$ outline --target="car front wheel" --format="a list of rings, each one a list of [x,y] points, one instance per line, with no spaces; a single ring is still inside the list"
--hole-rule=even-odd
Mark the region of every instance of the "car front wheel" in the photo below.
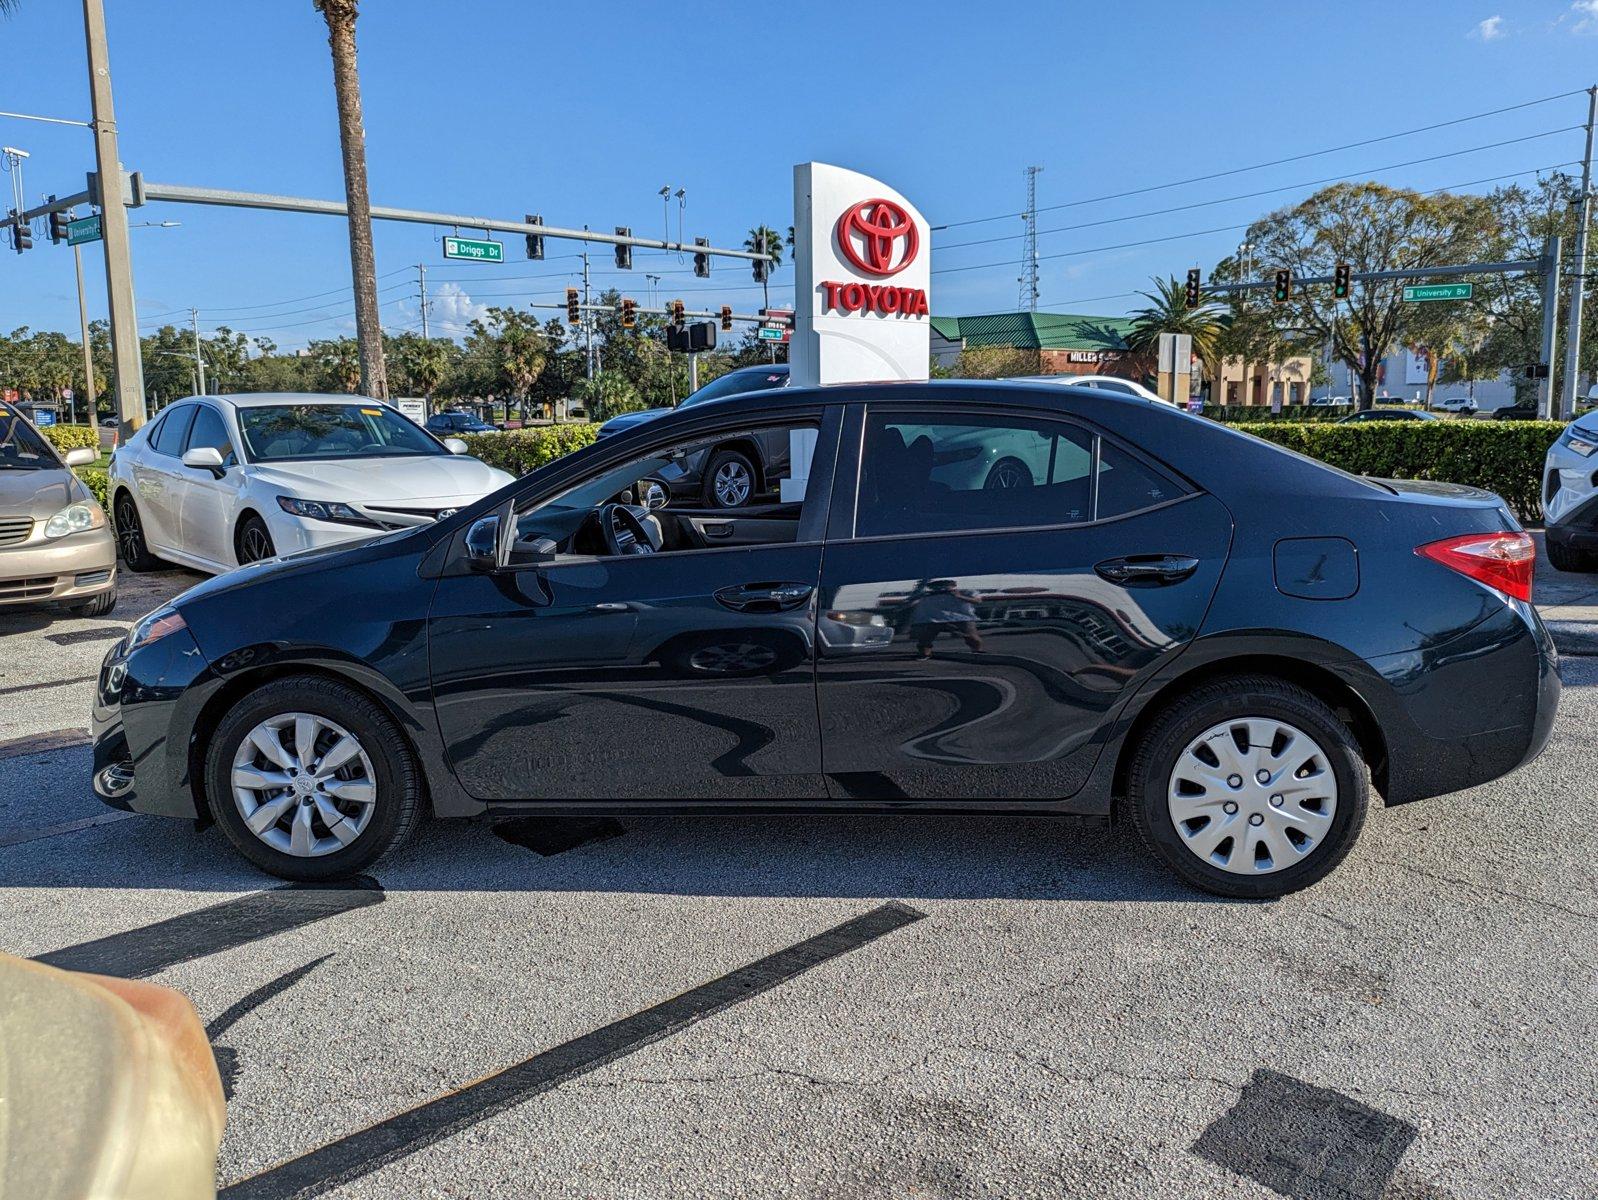
[[[747,456],[737,450],[719,450],[713,454],[705,471],[704,498],[708,507],[728,509],[743,507],[750,502],[755,490],[755,473],[753,465]]]
[[[423,807],[425,788],[420,767],[391,718],[369,696],[335,681],[317,677],[290,677],[265,684],[242,699],[221,721],[207,749],[205,771],[206,795],[213,816],[237,849],[264,870],[284,878],[308,881],[337,879],[369,866],[409,837]]]
[[[149,552],[137,507],[131,495],[125,491],[118,494],[113,507],[113,516],[118,553],[131,571],[140,573],[155,570],[161,566],[161,561]]]
[[[239,526],[237,535],[236,554],[240,566],[274,557],[276,553],[271,535],[264,522],[258,516],[250,515]]]
[[[1274,898],[1319,882],[1343,860],[1356,841],[1368,808],[1369,772],[1353,734],[1322,700],[1304,689],[1272,677],[1248,676],[1209,683],[1178,699],[1156,721],[1139,743],[1129,776],[1128,802],[1144,842],[1184,880],[1207,891],[1236,898]]]

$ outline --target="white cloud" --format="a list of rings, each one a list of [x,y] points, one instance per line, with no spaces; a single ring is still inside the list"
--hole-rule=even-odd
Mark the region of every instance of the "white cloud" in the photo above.
[[[1502,15],[1493,15],[1479,22],[1471,32],[1471,36],[1485,42],[1501,39],[1505,34]],[[1598,0],[1586,0],[1590,3],[1598,3]]]
[[[1569,10],[1577,19],[1572,28],[1575,33],[1598,33],[1598,0],[1574,0]]]
[[[484,317],[489,306],[474,301],[460,285],[446,282],[429,291],[429,332],[433,337],[464,338],[468,332],[471,321]],[[419,332],[420,318],[420,304],[413,298],[396,305],[404,325]]]

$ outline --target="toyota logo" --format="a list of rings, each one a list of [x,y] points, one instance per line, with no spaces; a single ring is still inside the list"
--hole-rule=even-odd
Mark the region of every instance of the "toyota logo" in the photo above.
[[[881,198],[863,201],[845,210],[837,222],[836,237],[840,252],[847,261],[861,272],[879,276],[892,276],[910,265],[919,251],[919,233],[915,222],[901,205]],[[902,251],[896,259],[896,247],[901,243]]]

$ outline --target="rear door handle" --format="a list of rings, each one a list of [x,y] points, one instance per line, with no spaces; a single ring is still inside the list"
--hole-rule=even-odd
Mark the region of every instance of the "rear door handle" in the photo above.
[[[807,602],[813,590],[811,585],[795,582],[774,582],[736,585],[721,589],[714,593],[715,600],[726,608],[741,612],[777,612],[799,607]]]
[[[1110,582],[1127,586],[1162,586],[1180,582],[1190,577],[1198,567],[1200,561],[1192,556],[1166,554],[1162,555],[1136,555],[1107,560],[1097,564],[1094,569],[1098,575]]]

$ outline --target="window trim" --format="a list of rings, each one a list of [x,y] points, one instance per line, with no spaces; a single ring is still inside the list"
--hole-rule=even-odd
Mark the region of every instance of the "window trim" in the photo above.
[[[1206,493],[1204,489],[1086,420],[1045,410],[980,403],[960,403],[928,409],[924,402],[892,402],[885,404],[856,403],[850,406],[857,414],[847,433],[854,439],[853,450],[840,446],[839,465],[841,469],[846,453],[851,456],[852,472],[837,471],[835,489],[848,485],[853,494],[846,507],[848,520],[829,527],[826,540],[872,542],[911,538],[947,537],[1057,531],[1094,527],[1153,512]],[[858,529],[866,431],[873,409],[886,413],[932,414],[939,416],[1013,417],[1073,426],[1093,438],[1091,493],[1091,515],[1087,520],[969,529],[945,529],[860,535]],[[1183,490],[1179,496],[1106,517],[1099,517],[1099,492],[1102,446],[1106,440],[1160,477]]]

